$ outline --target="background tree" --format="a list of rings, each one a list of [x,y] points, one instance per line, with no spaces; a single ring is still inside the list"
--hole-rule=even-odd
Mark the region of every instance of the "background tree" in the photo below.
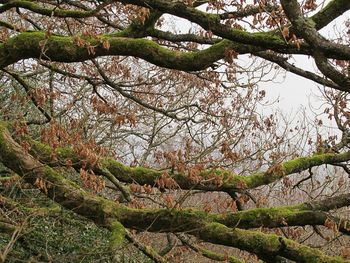
[[[1,200],[1,260],[78,261],[123,261],[190,262],[196,254],[195,262],[209,260],[238,262],[262,260],[268,262],[345,262],[350,256],[348,207],[350,203],[348,178],[350,157],[349,110],[349,25],[343,15],[350,7],[349,0],[318,1],[167,1],[163,0],[97,1],[41,1],[9,0],[1,1],[0,40],[1,94],[0,124]],[[325,105],[313,124],[306,112],[297,121],[271,110],[264,90],[258,84],[272,79],[288,70],[321,86]],[[314,60],[318,72],[307,71],[292,61],[298,55]],[[320,31],[338,18],[341,30],[330,37]],[[323,124],[327,116],[338,130],[328,131]],[[177,27],[188,27],[188,33],[180,33]]]

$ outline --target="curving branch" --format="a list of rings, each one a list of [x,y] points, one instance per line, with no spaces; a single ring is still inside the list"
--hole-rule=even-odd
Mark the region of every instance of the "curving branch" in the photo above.
[[[252,33],[237,29],[233,29],[221,23],[220,15],[212,14],[207,13],[186,5],[185,3],[162,0],[122,0],[119,2],[126,4],[132,4],[154,9],[164,13],[168,13],[188,20],[199,25],[205,29],[220,37],[236,42],[256,46],[265,49],[269,49],[283,53],[293,53],[292,48],[299,49],[292,45],[288,44],[279,32],[275,31]],[[328,55],[326,56],[339,56],[345,59],[350,59],[350,48],[346,47],[346,46],[334,44],[328,45],[322,42],[322,51]],[[302,44],[302,48],[299,52],[305,51],[309,52],[312,51],[308,45]],[[291,21],[293,26],[296,24]]]
[[[22,59],[34,58],[53,61],[64,62],[77,62],[91,59],[102,56],[119,55],[124,55],[138,57],[143,59],[158,66],[187,71],[195,71],[207,68],[215,62],[223,58],[227,49],[233,49],[242,54],[248,53],[253,50],[258,51],[258,49],[248,46],[244,46],[225,40],[213,45],[206,49],[195,52],[184,52],[167,49],[148,39],[136,39],[123,37],[119,37],[115,35],[103,35],[97,38],[87,37],[70,37],[54,35],[49,36],[44,32],[24,32],[15,36],[0,44],[0,68],[3,68],[16,62]],[[109,43],[109,48],[104,47],[103,43]]]
[[[350,53],[350,48],[346,45],[339,44],[333,43],[324,38],[316,29],[314,24],[310,21],[306,20],[302,14],[298,2],[295,0],[281,0],[282,6],[293,27],[299,36],[303,37],[304,40],[314,48],[314,54],[313,54],[317,66],[324,75],[332,80],[340,86],[342,86],[344,91],[350,92],[350,80],[345,76],[332,67],[328,62],[325,53],[326,51],[331,49],[335,51],[346,53]]]
[[[232,192],[239,192],[275,182],[288,175],[301,172],[313,167],[328,164],[342,163],[350,160],[350,152],[344,153],[323,153],[308,157],[301,157],[272,166],[271,168],[264,172],[257,172],[247,176],[240,176],[228,171],[217,169],[211,169],[202,171],[196,180],[187,176],[186,174],[178,173],[169,174],[180,189],[194,189],[210,191],[223,191],[232,194]],[[127,183],[137,183],[141,185],[157,185],[157,181],[161,178],[164,172],[153,169],[141,167],[129,167],[111,158],[101,158],[99,164],[90,168],[97,174],[103,175],[107,171],[117,178],[119,181]],[[80,170],[81,165],[86,162],[70,148],[59,148],[54,150],[47,145],[41,143],[33,140],[29,140],[31,147],[30,151],[32,155],[39,159],[41,162],[46,163],[52,166],[66,164],[67,160],[71,160],[75,169]],[[220,179],[221,184],[217,184],[214,179]],[[53,160],[54,155],[57,159]]]
[[[310,45],[303,44],[299,47],[287,43],[280,33],[275,31],[252,33],[237,29],[233,29],[221,23],[220,15],[210,14],[184,4],[185,3],[160,0],[121,0],[122,4],[134,4],[155,10],[149,27],[143,27],[142,36],[148,30],[151,35],[162,35],[167,34],[151,29],[161,13],[169,13],[195,23],[212,32],[217,36],[226,39],[204,50],[196,52],[187,52],[173,51],[162,47],[150,40],[144,39],[138,39],[122,38],[117,36],[130,36],[137,31],[128,29],[116,34],[99,36],[98,39],[87,38],[76,41],[78,37],[68,37],[56,35],[50,35],[43,32],[23,32],[9,39],[0,45],[0,69],[23,59],[32,58],[38,58],[46,60],[65,62],[77,62],[108,55],[128,55],[138,57],[159,66],[188,71],[194,71],[204,69],[224,57],[225,50],[233,49],[240,54],[250,53],[270,49],[280,53],[313,55],[313,47],[316,43],[327,58],[350,59],[350,47],[331,43],[321,38],[316,30],[329,22],[329,18],[321,19],[332,14],[339,15],[348,9],[348,3],[343,7],[339,7],[344,1],[333,1],[318,13],[307,21],[299,16],[300,11],[295,11],[295,6],[289,7],[293,2],[284,4],[285,10],[291,21],[294,29],[306,39],[316,39],[317,41],[308,41]],[[37,5],[29,1],[10,1],[3,6],[19,3],[30,3],[30,5]],[[110,41],[110,48],[103,48],[102,41]],[[190,35],[181,36],[190,39]],[[61,9],[54,9],[57,13]],[[110,3],[108,1],[101,5]],[[92,11],[81,11],[86,13]]]
[[[350,92],[350,78],[349,78],[337,70],[329,63],[327,59],[322,52],[316,50],[314,56],[315,62],[318,68],[323,74],[341,87],[342,87],[343,92],[344,91]]]
[[[0,7],[0,13],[3,13],[8,10],[12,8],[21,8],[32,11],[33,12],[42,15],[52,17],[59,17],[84,18],[94,16],[101,10],[106,6],[112,2],[113,1],[105,1],[94,9],[89,11],[71,10],[66,10],[55,7],[51,9],[43,7],[36,3],[32,1],[22,0],[14,0],[8,2]]]
[[[291,240],[273,235],[260,232],[228,227],[211,219],[206,213],[193,210],[159,209],[140,210],[129,208],[85,191],[76,184],[66,178],[50,167],[39,162],[26,152],[13,140],[4,123],[0,123],[0,160],[10,169],[22,176],[25,181],[34,185],[40,179],[42,183],[40,190],[50,198],[64,207],[92,220],[97,224],[111,230],[113,240],[119,240],[123,237],[115,235],[124,235],[125,231],[118,231],[124,227],[151,231],[172,232],[187,232],[198,237],[203,240],[213,243],[236,247],[255,254],[262,259],[268,259],[272,256],[281,256],[298,262],[348,262],[340,258],[329,257],[319,250],[303,245]]]
[[[350,2],[346,0],[331,0],[327,5],[309,19],[310,20],[315,24],[315,29],[319,30],[328,25],[328,24],[347,11],[350,10]]]

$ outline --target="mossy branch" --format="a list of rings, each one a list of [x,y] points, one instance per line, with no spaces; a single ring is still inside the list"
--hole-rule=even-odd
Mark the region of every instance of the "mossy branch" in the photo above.
[[[258,33],[250,33],[242,30],[229,28],[221,22],[220,15],[208,13],[189,6],[184,3],[176,1],[158,0],[118,0],[122,3],[127,4],[132,4],[154,9],[164,13],[168,13],[188,20],[199,25],[205,29],[212,32],[216,36],[243,44],[259,47],[265,50],[270,49],[282,53],[295,53],[304,54],[308,53],[312,56],[312,50],[308,44],[302,44],[300,49],[292,51],[293,47],[294,46],[287,43],[278,31],[273,31]],[[350,59],[350,53],[346,50],[332,49],[325,46],[321,49],[330,57],[335,57],[345,59]],[[325,20],[317,22],[326,23],[331,21]]]
[[[327,25],[332,21],[350,9],[350,1],[346,0],[331,0],[327,5],[309,19],[313,21],[314,25],[315,23],[315,27],[318,31]]]
[[[97,8],[90,11],[72,10],[67,10],[61,9],[56,7],[51,9],[43,7],[36,3],[32,1],[20,0],[16,0],[14,1],[10,1],[0,7],[0,13],[2,13],[12,8],[21,8],[29,10],[35,13],[47,16],[60,17],[82,18],[89,17],[96,15],[106,4],[99,5]]]
[[[97,37],[73,37],[54,35],[50,35],[45,32],[37,31],[39,32],[24,32],[12,37],[0,44],[0,69],[23,59],[34,58],[53,61],[64,62],[78,62],[102,56],[124,55],[137,57],[159,66],[163,67],[188,71],[195,71],[205,69],[214,63],[214,62],[223,58],[227,48],[239,49],[237,51],[241,53],[246,53],[250,51],[252,47],[236,45],[230,41],[224,40],[205,49],[194,52],[185,52],[167,49],[161,46],[155,42],[147,39],[121,37],[117,35],[101,35]],[[102,44],[108,42],[108,48]]]
[[[110,243],[111,250],[119,247],[123,242],[125,238],[126,232],[126,230],[123,225],[119,222],[115,220],[111,223],[110,224],[109,228],[111,232]]]
[[[329,257],[319,250],[308,247],[278,236],[259,232],[228,227],[224,225],[213,221],[213,217],[204,212],[195,210],[157,209],[143,209],[139,210],[126,207],[104,198],[96,196],[83,190],[76,184],[70,181],[53,169],[41,163],[35,159],[13,140],[4,123],[0,123],[0,160],[5,166],[19,174],[23,179],[39,188],[46,195],[66,208],[94,221],[94,223],[112,230],[116,221],[126,227],[151,231],[186,232],[212,243],[231,246],[254,253],[263,259],[278,255],[300,262],[347,262],[340,258]],[[35,183],[39,180],[43,183],[39,185]]]
[[[223,216],[216,214],[212,215],[214,221],[219,222],[229,227],[237,227],[246,229],[264,227],[271,228],[293,226],[320,225],[325,225],[327,221],[332,220],[337,228],[333,230],[339,231],[350,236],[350,221],[346,219],[341,219],[331,215],[324,211],[326,211],[350,205],[350,194],[346,194],[318,201],[308,202],[295,205],[269,208],[258,208],[241,211],[234,213],[229,213]]]
[[[277,235],[267,234],[257,231],[242,230],[237,228],[232,229],[218,223],[208,223],[200,234],[200,238],[206,241],[214,242],[218,244],[234,246],[244,250],[246,250],[257,255],[264,260],[270,260],[275,256],[281,256],[298,262],[311,263],[321,263],[330,262],[334,263],[341,262],[350,262],[338,257],[330,257],[325,255],[320,250],[308,247],[309,246],[302,245],[291,240],[283,238]]]
[[[305,157],[301,157],[273,166],[265,172],[260,172],[254,173],[248,176],[242,176],[236,175],[231,172],[223,170],[205,170],[199,175],[203,180],[199,183],[194,181],[185,174],[179,173],[169,174],[176,182],[181,189],[194,189],[210,191],[223,191],[229,193],[236,191],[238,192],[246,189],[250,189],[275,182],[288,175],[301,172],[313,167],[328,164],[340,163],[350,160],[350,152],[340,153],[341,154],[331,153],[327,153]],[[95,173],[103,175],[113,176],[121,182],[130,183],[138,183],[141,185],[156,185],[158,179],[162,176],[163,172],[153,169],[141,167],[129,167],[111,158],[101,158],[98,166],[92,167]],[[51,147],[34,140],[29,140],[31,147],[30,152],[41,161],[52,166],[66,164],[68,159],[72,161],[74,168],[80,170],[82,162],[81,158],[70,148],[59,148],[54,151]],[[222,179],[222,185],[213,184],[211,180],[206,180],[215,176]],[[55,156],[58,160],[53,160],[51,156]]]

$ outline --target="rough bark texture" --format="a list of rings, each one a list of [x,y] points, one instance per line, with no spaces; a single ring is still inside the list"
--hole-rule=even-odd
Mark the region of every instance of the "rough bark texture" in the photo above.
[[[245,230],[224,225],[227,221],[226,215],[222,216],[212,215],[200,211],[192,210],[162,209],[145,209],[139,210],[129,208],[82,190],[78,185],[66,179],[52,168],[39,162],[26,152],[13,140],[4,123],[0,127],[0,161],[23,177],[26,181],[35,185],[40,180],[45,182],[40,190],[53,200],[66,208],[71,210],[92,220],[97,224],[110,229],[112,233],[112,241],[116,243],[120,242],[125,234],[124,227],[152,231],[187,232],[209,242],[236,247],[257,254],[260,258],[265,259],[279,255],[300,262],[347,262],[340,258],[328,257],[320,251],[281,237],[276,235],[266,234],[257,231]],[[225,222],[219,223],[218,217],[225,218]]]

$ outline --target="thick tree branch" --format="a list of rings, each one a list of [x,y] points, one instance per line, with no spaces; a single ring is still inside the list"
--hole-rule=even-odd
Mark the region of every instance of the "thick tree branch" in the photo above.
[[[350,79],[346,76],[341,73],[332,66],[322,52],[316,50],[314,56],[315,62],[318,68],[323,74],[341,87],[343,91],[350,92]]]
[[[350,92],[350,80],[345,76],[338,72],[331,66],[327,62],[327,57],[325,54],[326,51],[332,50],[350,54],[350,48],[346,45],[339,44],[333,43],[324,38],[315,28],[315,26],[312,22],[305,19],[302,14],[298,2],[295,0],[281,0],[282,6],[285,12],[293,26],[293,28],[299,36],[303,37],[307,43],[314,48],[314,55],[316,63],[321,72],[340,86],[342,86],[344,91]]]
[[[281,53],[304,54],[312,55],[312,51],[309,46],[302,44],[300,49],[285,42],[284,38],[275,32],[251,33],[236,29],[232,29],[220,23],[220,16],[203,12],[179,2],[171,2],[163,0],[148,0],[144,1],[134,0],[124,0],[120,3],[133,4],[156,10],[162,13],[169,13],[186,19],[197,24],[219,36],[236,42],[215,45],[208,49],[197,52],[187,53],[165,49],[149,40],[119,38],[109,35],[100,36],[102,40],[112,42],[109,50],[104,49],[100,40],[85,39],[85,44],[75,45],[74,38],[55,36],[48,36],[43,32],[32,32],[22,33],[0,45],[0,67],[4,67],[22,59],[31,58],[38,58],[64,62],[75,62],[82,61],[100,56],[113,55],[129,55],[142,58],[159,66],[190,71],[200,70],[206,68],[216,61],[224,57],[224,50],[231,48],[242,55],[249,52],[270,49]],[[321,39],[319,46],[327,58],[335,58],[350,59],[350,49],[345,46],[330,43]],[[339,7],[343,1],[338,0],[331,3],[319,13],[328,17],[332,12],[339,15],[348,8],[348,4],[343,7]],[[323,26],[329,19],[322,20],[321,15],[317,14],[311,18],[317,28],[318,23]],[[301,26],[308,25],[305,19],[299,23],[291,15],[292,24],[297,26],[298,33]],[[307,26],[308,30],[314,35],[319,33],[311,26]],[[22,2],[34,3],[27,1],[14,1],[6,4]],[[125,35],[125,31],[120,35]]]
[[[179,188],[184,189],[194,189],[210,191],[222,191],[230,193],[234,191],[240,192],[246,189],[251,189],[274,182],[288,175],[301,172],[313,167],[327,164],[342,163],[350,160],[350,152],[336,154],[334,153],[325,153],[308,157],[301,157],[273,166],[265,172],[257,172],[248,176],[242,176],[236,175],[231,172],[223,170],[215,169],[206,170],[202,171],[196,181],[185,174],[180,173],[168,174],[175,181]],[[159,179],[165,173],[154,169],[139,167],[128,167],[117,161],[112,158],[101,158],[98,167],[91,167],[96,174],[104,174],[103,170],[108,171],[120,181],[127,183],[137,183],[141,185],[156,185]],[[84,162],[71,148],[59,148],[55,151],[48,146],[33,140],[29,140],[31,147],[30,152],[42,162],[52,165],[63,165],[67,163],[67,160],[71,160],[75,169],[80,170],[81,166]],[[222,185],[216,184],[214,178],[222,180]],[[54,156],[58,159],[56,161],[51,158]]]
[[[97,224],[105,227],[111,230],[113,234],[113,240],[120,239],[114,235],[117,233],[126,233],[115,228],[122,228],[121,224],[127,227],[153,231],[189,232],[205,241],[224,245],[233,246],[256,254],[263,259],[279,255],[294,260],[302,262],[346,262],[345,260],[326,256],[321,251],[302,245],[290,240],[274,235],[261,233],[256,231],[243,230],[236,228],[232,229],[208,219],[206,212],[197,212],[194,210],[180,210],[170,209],[160,210],[156,209],[146,210],[139,210],[128,208],[114,202],[101,197],[95,196],[81,189],[78,185],[59,175],[56,171],[49,167],[40,163],[22,149],[11,137],[3,122],[0,126],[0,160],[9,168],[13,170],[23,177],[28,182],[38,186],[37,181],[41,179],[40,190],[53,200],[59,203],[69,209],[92,220]],[[153,217],[152,221],[148,220]]]
[[[237,29],[233,29],[221,23],[220,15],[212,14],[207,13],[186,5],[185,3],[179,2],[172,2],[164,0],[120,0],[121,3],[128,4],[133,4],[157,10],[163,13],[168,13],[188,20],[199,25],[205,29],[210,31],[218,36],[235,42],[256,46],[265,49],[269,49],[283,53],[294,53],[290,50],[294,47],[287,43],[283,37],[277,32],[274,31],[258,33],[251,33]],[[328,55],[326,56],[339,56],[345,59],[350,59],[350,48],[346,47],[347,46],[333,44],[327,45],[322,42],[322,51]],[[308,47],[309,46],[301,44],[302,49],[307,49],[311,51]],[[300,53],[303,50],[299,50]],[[293,25],[295,24],[291,21]]]
[[[300,205],[272,208],[261,208],[243,211],[226,215],[222,217],[219,215],[211,215],[210,217],[217,222],[219,222],[231,227],[237,226],[241,228],[257,228],[262,226],[271,228],[276,227],[286,226],[323,225],[328,218],[334,220],[339,226],[339,230],[349,235],[349,222],[346,220],[341,220],[324,212],[327,211],[350,205],[350,194],[346,194],[340,196],[329,198],[325,200],[299,204]],[[150,169],[142,168],[129,168],[111,159],[101,160],[100,168],[94,169],[96,173],[104,174],[108,171],[107,175],[111,176],[110,171],[112,171],[114,176],[123,181],[131,183],[136,182],[153,185],[161,177],[162,172]],[[31,153],[36,156],[43,162],[54,166],[66,163],[67,159],[71,160],[75,168],[79,171],[84,160],[79,160],[74,152],[68,148],[64,149],[58,149],[55,153],[49,147],[34,141],[32,141]],[[283,163],[283,166],[291,171],[302,169],[309,165],[308,160],[312,165],[319,161],[320,155],[317,159],[311,159],[315,157],[303,158]],[[193,189],[210,188],[210,185],[204,185],[197,184],[198,188],[191,180],[184,175],[178,174],[173,177],[179,185],[182,182],[183,189],[192,189],[187,187],[192,187]],[[145,216],[139,217],[143,222],[137,222],[135,225],[145,226],[152,223],[155,215],[148,215],[151,217],[146,221]],[[219,187],[211,186],[211,190],[216,191],[223,190]],[[51,158],[55,155],[55,161]],[[231,187],[237,187],[236,184]]]
[[[310,18],[313,22],[315,25],[315,29],[319,30],[326,26],[331,22],[337,18],[350,9],[350,2],[347,0],[332,0],[322,9]]]
[[[167,49],[150,40],[144,39],[135,39],[115,36],[113,35],[104,35],[97,38],[89,38],[69,37],[53,35],[49,36],[44,32],[24,32],[0,44],[0,68],[5,67],[22,59],[35,58],[46,60],[64,62],[76,62],[83,61],[101,56],[116,55],[124,55],[138,57],[159,66],[187,71],[195,71],[207,68],[215,62],[223,58],[227,49],[232,49],[237,50],[240,54],[249,53],[254,50],[258,51],[257,49],[249,46],[244,46],[224,40],[206,49],[195,52],[187,52],[175,51]],[[102,44],[107,42],[111,45],[107,48]]]
[[[0,13],[2,13],[12,8],[21,8],[26,9],[38,14],[45,15],[43,16],[63,17],[82,18],[94,16],[102,9],[112,1],[104,1],[104,3],[97,6],[97,8],[90,11],[70,10],[64,10],[56,7],[51,9],[43,7],[36,3],[32,1],[20,0],[16,0],[14,1],[10,1],[4,5],[0,6]]]

